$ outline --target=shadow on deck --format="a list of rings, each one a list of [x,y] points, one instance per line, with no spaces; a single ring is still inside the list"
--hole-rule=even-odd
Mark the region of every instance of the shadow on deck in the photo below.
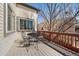
[[[62,54],[51,48],[42,42],[40,41],[38,44],[38,50],[35,45],[31,45],[28,47],[20,47],[16,45],[18,44],[14,43],[13,45],[6,55],[9,56],[64,56]]]

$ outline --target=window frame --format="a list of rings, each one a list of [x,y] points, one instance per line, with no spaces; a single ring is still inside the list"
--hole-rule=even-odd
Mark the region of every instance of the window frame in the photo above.
[[[32,31],[33,29],[33,19],[27,19],[29,18],[25,19],[21,19],[19,20],[24,22],[24,27],[22,29],[21,25],[21,21],[20,24],[20,30]],[[31,28],[26,28],[26,21],[28,23],[27,26],[31,26],[29,24],[31,20],[32,24]]]
[[[13,11],[9,3],[6,3],[6,32],[8,34],[8,33],[11,33],[14,32],[16,30],[14,29],[15,23],[13,23],[13,21],[15,22],[15,19],[17,19],[15,18],[15,13]],[[10,16],[8,14],[10,13],[8,11],[9,11],[9,8],[10,8],[10,9],[13,12],[11,13],[11,19],[10,20],[11,20],[11,25],[10,25],[11,26],[11,29],[10,30],[8,30],[8,26],[9,24],[8,24],[8,17]],[[8,8],[8,7],[10,7]],[[14,20],[13,20],[14,19]]]

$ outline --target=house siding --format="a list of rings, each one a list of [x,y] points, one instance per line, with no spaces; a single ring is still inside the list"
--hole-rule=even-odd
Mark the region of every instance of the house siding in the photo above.
[[[4,4],[2,3],[0,3],[0,38],[1,40],[4,36]]]
[[[5,39],[0,40],[0,56],[2,56],[6,55],[9,50],[17,38],[18,39],[22,39],[21,33],[20,32],[16,32],[14,33],[13,33],[5,37],[3,38]]]
[[[27,7],[20,6],[22,5],[17,5],[16,7],[16,11],[17,21],[18,25],[17,23],[17,30],[20,31],[20,19],[24,19],[27,20],[27,18],[32,19],[33,23],[33,29],[29,32],[36,31],[37,31],[37,14],[36,10],[30,9],[26,6]]]
[[[12,11],[12,15],[16,17],[10,17],[12,18],[11,21],[12,21],[11,26],[12,27],[10,31],[9,32],[7,26],[8,28],[8,6],[7,8],[8,3],[0,3],[0,57],[2,54],[2,56],[6,55],[6,54],[9,50],[17,38],[18,39],[22,39],[21,33],[16,31],[19,29],[16,29],[20,27],[20,24],[18,24],[19,22],[19,18],[16,16],[22,16],[20,17],[29,18],[25,16],[28,14],[30,16],[28,17],[34,20],[34,30],[36,26],[37,28],[37,22],[36,24],[37,20],[37,14],[35,12],[33,13],[30,11],[29,13],[27,10],[23,10],[22,12],[19,11],[22,9],[17,9],[16,4],[14,3],[9,3],[9,5]],[[25,14],[25,12],[28,12],[28,13]],[[17,13],[18,12],[20,12],[20,13],[21,14]],[[27,31],[26,33],[28,33]],[[23,13],[24,13],[24,14],[23,15]]]
[[[16,23],[16,19],[13,18],[13,20],[15,20],[15,21],[12,21],[15,22],[14,24],[12,23],[12,27],[13,27],[11,32],[9,33],[7,32],[7,17],[8,15],[7,15],[8,12],[7,12],[7,3],[0,3],[0,57],[2,55],[3,56],[3,55],[6,55],[7,52],[8,52],[8,50],[9,50],[13,43],[14,43],[14,42],[18,37],[21,37],[19,36],[19,33],[16,32],[14,32],[14,29],[16,29],[14,27],[17,26],[15,24]],[[10,4],[10,6],[11,8],[14,8],[14,9],[12,9],[13,13],[14,13],[15,9],[13,6],[16,6],[14,4]],[[12,14],[16,16],[15,14]],[[4,36],[4,34],[6,35]],[[10,35],[7,35],[10,34]],[[12,33],[11,33],[12,32]],[[13,33],[14,32],[14,33]]]

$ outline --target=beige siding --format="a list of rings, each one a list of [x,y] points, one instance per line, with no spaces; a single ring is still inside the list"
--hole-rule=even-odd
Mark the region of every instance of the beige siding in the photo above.
[[[27,7],[24,8],[20,6],[17,6],[16,9],[17,22],[18,23],[17,26],[19,32],[20,30],[20,19],[25,19],[30,18],[28,19],[33,19],[33,30],[36,30],[37,32],[37,13],[32,10],[34,9],[30,10],[30,8],[28,11]]]
[[[7,20],[8,12],[7,11],[8,11],[8,8],[7,8],[7,3],[5,4],[5,7],[4,7],[4,4],[2,4],[0,3],[0,55],[5,55],[12,45],[17,38],[20,37],[19,34],[17,35],[16,31],[15,33],[10,33],[10,35],[6,33],[9,33],[9,32],[7,32],[7,27],[8,25],[7,24],[9,23],[7,21],[8,19]],[[12,29],[11,32],[13,32],[15,28],[14,27],[15,27],[15,21],[17,20],[14,17],[12,17],[12,23],[11,24],[12,25]],[[12,11],[13,14],[12,15],[16,17],[14,10],[15,11],[15,7],[17,6],[13,4],[10,4],[10,7],[11,7]],[[6,34],[6,36],[3,35]],[[4,9],[4,8],[6,8]],[[6,15],[4,16],[4,15]],[[4,21],[6,21],[4,22]],[[13,9],[12,8],[13,8]],[[6,9],[6,10],[5,9]],[[6,17],[5,17],[6,16]],[[5,25],[4,24],[5,24]],[[4,32],[5,32],[5,33]]]
[[[20,38],[21,40],[21,36],[18,32],[14,32],[16,33],[13,33],[5,37],[3,38],[5,39],[0,40],[0,56],[4,56],[8,51],[11,47],[16,39]]]
[[[18,6],[16,8],[16,15],[19,17],[26,18],[35,19],[37,15],[36,16],[36,12],[33,12],[29,10],[31,9],[28,10]]]
[[[18,19],[17,19],[17,16],[19,16],[20,15],[20,17],[28,18],[29,17],[30,18],[34,19],[35,20],[35,23],[37,22],[37,16],[36,13],[33,13],[33,12],[28,12],[28,11],[21,9],[18,8],[18,9],[16,9],[16,4],[13,4],[13,3],[9,4],[11,8],[12,11],[12,14],[14,17],[11,17],[12,18],[11,21],[12,21],[11,26],[12,27],[10,31],[7,30],[7,26],[8,26],[8,18],[7,17],[8,17],[8,7],[7,7],[7,3],[5,4],[5,7],[4,7],[4,4],[0,3],[0,55],[5,55],[10,48],[16,39],[23,39],[21,38],[21,35],[19,35],[20,33],[17,32],[14,32],[14,31],[16,31],[17,27],[19,27],[20,24],[17,26],[17,23],[18,21],[17,21]],[[28,17],[25,16],[30,15]],[[36,24],[35,24],[35,27],[36,27]],[[5,37],[4,34],[6,34]],[[21,13],[19,14],[19,12]],[[25,12],[27,12],[26,14]],[[16,16],[16,14],[18,15]],[[9,35],[9,33],[11,34]],[[6,8],[4,9],[4,8]],[[21,12],[21,11],[23,11]],[[17,12],[15,13],[15,12]],[[4,15],[6,15],[4,16]],[[5,17],[5,16],[7,16]],[[4,22],[4,21],[6,21]],[[6,32],[4,33],[4,32]],[[6,9],[6,10],[5,10]],[[14,33],[13,32],[14,32]]]
[[[2,39],[4,35],[4,4],[0,3],[0,39]]]
[[[38,14],[34,13],[34,30],[37,31],[37,18]]]

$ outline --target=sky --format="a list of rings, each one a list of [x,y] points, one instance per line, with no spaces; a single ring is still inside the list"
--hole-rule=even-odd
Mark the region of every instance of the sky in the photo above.
[[[27,3],[30,5],[34,7],[39,9],[40,7],[41,9],[41,3]],[[38,23],[41,23],[43,20],[42,16],[38,15]],[[74,7],[71,7],[75,10],[76,3],[72,4],[72,6]],[[45,8],[46,8],[46,7],[45,6]],[[79,19],[79,18],[78,17],[78,19]]]

